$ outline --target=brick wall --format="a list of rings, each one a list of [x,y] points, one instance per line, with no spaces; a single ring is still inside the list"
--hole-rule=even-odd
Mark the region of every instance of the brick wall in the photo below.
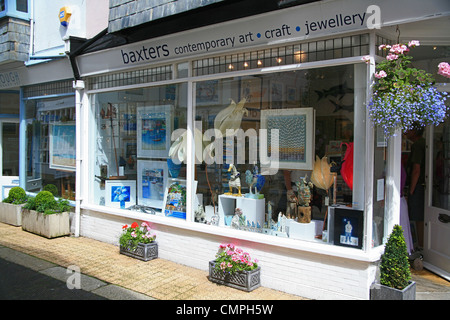
[[[30,27],[29,22],[9,17],[6,17],[0,20],[0,63],[16,61],[27,61],[28,59],[30,36]]]
[[[258,259],[262,269],[261,280],[262,286],[312,299],[369,299],[369,288],[375,277],[376,266],[372,263],[314,253],[275,246],[270,244],[271,237],[267,235],[267,243],[252,242],[246,240],[234,239],[202,232],[153,223],[151,223],[152,230],[157,234],[157,238],[160,258],[207,271],[209,261],[214,259],[219,244],[231,242],[249,252],[251,256]],[[134,220],[126,218],[88,210],[82,210],[80,235],[116,245],[121,232],[122,225],[126,224],[130,225]]]
[[[114,32],[123,29],[139,25],[144,23],[187,11],[222,1],[224,0],[110,0],[109,17],[109,23],[108,32]]]

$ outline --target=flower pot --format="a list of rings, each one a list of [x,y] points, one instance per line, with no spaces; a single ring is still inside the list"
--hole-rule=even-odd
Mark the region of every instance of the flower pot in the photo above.
[[[142,243],[138,243],[137,247],[134,249],[130,247],[128,247],[120,246],[120,254],[126,255],[143,261],[147,261],[152,260],[158,257],[158,247],[157,242],[151,242],[153,243],[148,243],[146,244]]]
[[[7,203],[0,202],[0,222],[8,224],[15,226],[21,226],[22,222],[22,208],[23,204],[19,205]]]
[[[397,289],[386,286],[379,284],[375,284],[373,288],[370,289],[370,299],[373,300],[415,300],[416,296],[416,284],[414,281],[410,281],[408,286],[402,290]]]
[[[22,209],[22,229],[29,232],[43,236],[49,238],[54,238],[62,236],[70,235],[70,216],[69,212],[64,212],[55,214],[51,214],[45,215],[42,213],[34,210]]]
[[[209,280],[212,282],[228,286],[234,288],[249,292],[261,286],[260,285],[260,277],[261,269],[259,266],[255,269],[250,271],[239,271],[232,274],[224,273],[215,269],[215,260],[209,262]]]

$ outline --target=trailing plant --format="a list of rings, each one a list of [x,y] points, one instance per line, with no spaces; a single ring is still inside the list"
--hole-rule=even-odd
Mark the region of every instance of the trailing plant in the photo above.
[[[241,249],[236,247],[232,244],[221,244],[219,247],[219,251],[216,255],[215,265],[215,269],[222,272],[232,274],[239,271],[250,271],[255,269],[259,266],[257,265],[258,259],[252,260],[249,253],[245,252]]]
[[[395,225],[391,233],[385,246],[385,251],[381,258],[380,271],[380,283],[383,285],[401,290],[408,286],[411,276],[410,266],[408,260],[407,248],[401,225]]]
[[[445,120],[447,113],[447,107],[445,106],[446,92],[440,92],[434,87],[435,81],[432,75],[423,70],[415,68],[411,64],[413,57],[408,54],[410,49],[420,45],[419,41],[411,41],[407,44],[381,45],[378,49],[388,51],[386,59],[376,65],[373,97],[368,106],[369,115],[374,125],[382,128],[387,139],[392,136],[397,129],[406,131],[415,128],[430,125],[438,125]],[[446,63],[440,63],[438,73],[449,78],[450,73]],[[366,55],[363,59],[366,63],[370,63],[370,57]]]
[[[4,198],[2,202],[13,204],[17,204],[15,205],[26,203],[28,199],[28,197],[26,194],[25,190],[23,188],[16,186],[18,187],[13,187],[9,190],[8,197]]]
[[[141,227],[137,222],[133,222],[132,226],[124,225],[122,228],[122,234],[119,239],[119,244],[124,247],[128,248],[132,250],[135,250],[138,244],[141,243],[145,244],[154,242],[156,239],[156,235],[151,232],[150,225],[146,222],[142,222]]]
[[[42,190],[34,197],[30,197],[24,207],[25,209],[34,210],[38,212],[44,213],[44,215],[61,213],[70,210],[71,208],[69,201],[61,198],[55,199],[51,192]]]

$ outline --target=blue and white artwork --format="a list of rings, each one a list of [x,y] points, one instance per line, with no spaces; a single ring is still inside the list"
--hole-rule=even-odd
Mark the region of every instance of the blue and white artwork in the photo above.
[[[162,161],[138,160],[138,204],[144,206],[161,209],[163,205],[165,188],[166,188],[168,175],[168,166],[166,161]]]
[[[171,142],[171,136],[173,124],[173,106],[169,105],[159,106],[143,107],[137,108],[137,138],[138,142],[137,149],[137,157],[167,158]]]
[[[313,170],[314,154],[314,113],[314,108],[293,108],[291,109],[271,109],[261,110],[261,125],[262,133],[267,140],[267,153],[266,158],[270,157],[272,161],[278,160],[279,169],[288,169]],[[278,150],[274,149],[277,142],[278,142]],[[274,140],[278,133],[278,141]],[[277,153],[278,159],[273,159]]]
[[[75,171],[76,167],[76,129],[75,124],[52,124],[50,127],[50,168],[64,170]]]
[[[136,180],[108,180],[105,182],[106,198],[105,196],[106,201],[105,202],[106,206],[111,207],[126,209],[136,204]]]

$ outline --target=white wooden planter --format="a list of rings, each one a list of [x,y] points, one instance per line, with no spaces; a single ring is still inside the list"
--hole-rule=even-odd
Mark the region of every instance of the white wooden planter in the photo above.
[[[0,202],[0,222],[8,224],[15,226],[21,226],[22,222],[22,212],[21,214],[23,204],[20,205],[7,203]]]
[[[44,215],[43,213],[32,210],[24,209],[22,211],[22,229],[26,231],[40,235],[49,238],[53,238],[68,235],[70,234],[70,216],[69,212],[65,212],[54,214]]]

